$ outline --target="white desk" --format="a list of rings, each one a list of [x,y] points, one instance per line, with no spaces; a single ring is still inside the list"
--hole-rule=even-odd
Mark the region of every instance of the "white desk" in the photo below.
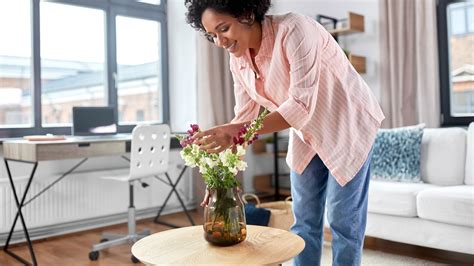
[[[119,137],[115,136],[111,138],[81,139],[72,137],[66,140],[52,141],[30,141],[21,139],[9,140],[3,140],[3,151],[6,168],[13,194],[18,210],[7,239],[4,249],[6,253],[23,263],[37,265],[36,259],[25,221],[21,209],[35,199],[45,192],[80,166],[89,158],[103,156],[120,156],[128,161],[124,155],[130,151],[131,143],[131,135],[124,135]],[[83,159],[38,193],[25,202],[27,195],[39,162],[44,161],[70,159],[81,158]],[[8,250],[8,247],[19,216],[20,218],[28,245],[32,261],[31,263],[12,252]],[[8,162],[15,161],[25,163],[34,164],[28,180],[27,185],[21,199],[18,197],[10,168]],[[155,218],[155,222],[175,227],[174,225],[161,222],[158,219],[172,194],[176,194],[191,224],[194,225],[194,221],[187,211],[185,205],[176,189],[176,186],[182,177],[187,167],[183,167],[182,171],[174,184],[166,173],[167,182],[156,176],[156,178],[172,187],[164,203]],[[172,138],[171,148],[180,147],[176,139]]]

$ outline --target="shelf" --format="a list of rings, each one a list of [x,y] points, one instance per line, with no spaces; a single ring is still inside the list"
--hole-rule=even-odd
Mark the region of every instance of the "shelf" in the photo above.
[[[353,33],[357,33],[364,32],[365,30],[364,16],[362,15],[351,12],[349,12],[347,20],[347,24],[345,27],[337,29],[329,30],[329,33],[333,35],[344,35]]]
[[[254,176],[253,184],[255,190],[258,195],[263,196],[273,196],[277,200],[282,199],[282,196],[289,195],[290,193],[288,188],[280,188],[280,177],[285,176],[289,176],[289,174],[279,174],[279,159],[287,157],[287,151],[285,150],[288,145],[289,144],[284,142],[280,143],[284,138],[278,138],[278,133],[273,133],[273,137],[272,141],[273,145],[277,145],[277,148],[281,147],[286,148],[278,151],[279,152],[274,152],[275,146],[268,149],[267,146],[268,146],[265,139],[261,139],[256,141],[252,144],[252,151],[254,155],[259,156],[263,156],[269,159],[273,159],[274,165],[274,170],[273,174],[266,174],[258,176]],[[284,179],[285,182],[289,180]]]
[[[262,156],[266,156],[273,157],[274,155],[274,153],[272,152],[260,152],[258,153],[254,153],[255,155]],[[281,158],[285,158],[287,156],[287,152],[279,152],[278,151],[277,156]]]
[[[275,188],[272,184],[273,175],[271,174],[266,174],[264,175],[258,175],[253,177],[253,186],[255,190],[255,194],[256,194],[261,197],[270,196],[274,196],[275,194]],[[279,194],[285,197],[291,195],[291,190],[292,189],[279,187]],[[285,174],[283,174],[279,176],[284,176],[286,175]],[[286,174],[287,176],[289,176],[290,175]]]
[[[256,155],[260,156],[264,156],[273,157],[274,155],[273,151],[267,151],[266,147],[266,143],[264,139],[262,139],[255,141],[252,145],[252,152]],[[287,151],[281,151],[279,152],[278,152],[277,156],[281,158],[286,157],[287,153]]]
[[[334,29],[328,29],[328,31],[335,39],[338,43],[338,36],[343,35],[354,33],[360,33],[365,31],[365,23],[364,16],[362,15],[351,12],[349,12],[347,18],[343,19],[339,19],[332,17],[324,15],[317,15],[317,21],[327,28],[327,25],[331,25]],[[362,56],[358,56],[350,54],[348,56],[349,60],[354,67],[358,73],[366,73],[366,58]],[[325,21],[330,21],[326,24]]]
[[[275,188],[273,187],[268,187],[266,188],[262,188],[254,193],[255,194],[260,198],[273,197],[275,196]],[[279,188],[279,195],[285,198],[289,196],[291,196],[291,190],[287,188]]]
[[[358,73],[362,73],[360,74],[366,73],[366,58],[362,56],[359,56],[351,54],[348,56],[349,60]]]
[[[261,139],[257,139],[252,145],[252,152],[255,154],[259,154],[266,153],[266,146],[265,148],[266,143],[265,140]]]

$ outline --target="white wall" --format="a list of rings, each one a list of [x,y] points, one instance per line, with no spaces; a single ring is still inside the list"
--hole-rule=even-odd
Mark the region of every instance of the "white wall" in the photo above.
[[[378,26],[379,18],[379,5],[377,0],[273,0],[270,13],[275,14],[291,12],[296,12],[307,15],[314,18],[319,14],[325,15],[341,19],[346,18],[349,11],[364,15],[365,19],[365,32],[348,35],[339,37],[340,45],[355,54],[366,57],[366,63],[367,73],[362,76],[377,96],[379,100],[380,83],[378,66],[380,62],[379,58],[379,30]]]

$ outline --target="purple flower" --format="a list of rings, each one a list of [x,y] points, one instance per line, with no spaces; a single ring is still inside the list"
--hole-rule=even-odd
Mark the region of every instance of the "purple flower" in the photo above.
[[[194,132],[195,132],[199,131],[199,126],[196,124],[191,124],[190,126],[193,131]]]

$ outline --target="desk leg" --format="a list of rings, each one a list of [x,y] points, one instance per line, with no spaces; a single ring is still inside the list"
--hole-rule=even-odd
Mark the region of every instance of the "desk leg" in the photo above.
[[[166,176],[168,180],[168,183],[172,188],[160,209],[157,214],[157,215],[154,220],[155,223],[157,223],[165,225],[171,227],[177,228],[180,227],[173,224],[172,224],[160,221],[159,222],[159,218],[166,205],[170,198],[173,193],[176,195],[188,219],[192,225],[195,225],[194,221],[189,213],[186,208],[184,202],[176,189],[176,187],[179,182],[183,176],[184,173],[188,166],[184,166],[177,179],[175,183],[173,183],[171,179],[168,174],[169,173],[165,173]]]
[[[33,248],[22,212],[20,211],[24,205],[25,200],[34,176],[38,164],[39,163],[35,162],[31,173],[25,190],[22,197],[21,202],[19,202],[18,196],[16,191],[11,173],[7,159],[4,159],[10,183],[14,197],[18,210],[16,215],[5,245],[4,247],[4,251],[11,256],[21,262],[27,265],[32,265],[28,262],[16,254],[8,250],[9,244],[18,218],[19,216],[23,227],[24,234],[27,240],[28,245],[30,253],[33,263],[33,265],[37,265],[37,263]]]

